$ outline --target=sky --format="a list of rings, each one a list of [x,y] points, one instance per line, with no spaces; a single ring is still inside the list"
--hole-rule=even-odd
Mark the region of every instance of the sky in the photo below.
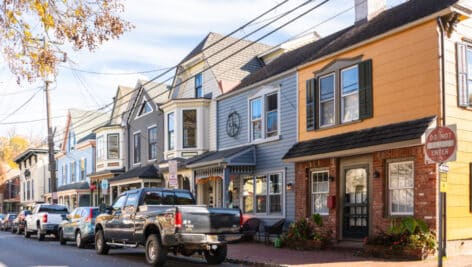
[[[51,86],[51,111],[56,132],[61,133],[66,120],[65,116],[69,108],[96,110],[112,102],[118,85],[134,87],[138,78],[148,80],[163,71],[157,71],[144,74],[135,74],[138,72],[160,70],[173,66],[181,60],[211,31],[226,35],[281,2],[283,0],[174,0],[170,1],[146,0],[123,0],[125,7],[123,17],[136,27],[118,39],[107,42],[94,52],[85,51],[73,51],[65,45],[64,49],[68,52],[68,61],[60,65],[58,74]],[[23,83],[18,86],[15,78],[10,72],[6,63],[0,57],[0,137],[13,133],[31,137],[46,137],[46,113],[44,93],[41,89],[42,83],[38,82],[31,84]],[[354,23],[354,0],[330,0],[330,1],[262,40],[260,42],[275,46],[307,31],[316,31],[322,38]],[[289,0],[289,1],[233,36],[242,37],[250,33],[273,19],[307,0]],[[310,8],[322,2],[322,0],[313,0],[312,2],[283,19],[270,25],[258,33],[246,37],[254,41]],[[405,0],[387,0],[387,7],[391,7]],[[22,107],[25,102],[31,98],[30,102]],[[103,74],[94,74],[88,72],[97,72]]]

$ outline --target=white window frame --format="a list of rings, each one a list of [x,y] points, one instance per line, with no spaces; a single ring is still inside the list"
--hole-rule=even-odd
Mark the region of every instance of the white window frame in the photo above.
[[[86,161],[84,157],[83,156],[80,160],[79,167],[79,181],[81,181],[85,180],[87,175],[86,170],[87,170],[86,165]],[[83,177],[82,174],[82,164],[83,166]]]
[[[147,127],[147,137],[148,135],[147,141],[147,145],[148,151],[147,155],[148,161],[152,161],[157,159],[158,153],[158,139],[157,124],[150,125],[152,126]],[[150,142],[150,137],[149,133],[150,129],[152,129],[155,128],[156,130],[156,144],[155,142],[156,150],[156,154],[154,158],[150,158],[150,147],[151,143]]]
[[[264,118],[263,120],[264,114],[264,104],[263,97],[255,97],[257,98],[250,99],[249,104],[250,114],[249,112],[250,130],[250,139],[251,141],[255,141],[259,140],[264,139],[265,133]],[[254,101],[258,101],[256,100],[260,100],[261,110],[260,118],[255,120],[253,120],[252,115],[253,110],[252,105]],[[253,132],[254,130],[253,123],[257,121],[260,121],[261,125],[261,137],[259,138],[254,138]]]
[[[340,83],[339,89],[341,97],[340,97],[341,102],[340,111],[341,119],[340,117],[341,124],[343,123],[347,123],[353,121],[355,121],[359,119],[359,78],[357,82],[358,84],[357,90],[354,92],[349,93],[345,94],[343,92],[343,74],[344,72],[352,69],[357,68],[359,72],[358,64],[356,64],[345,68],[340,69],[340,80],[339,85]],[[348,96],[354,95],[357,94],[358,96],[358,100],[357,107],[358,111],[357,118],[354,118],[350,120],[344,120],[344,111],[345,103],[344,98]],[[335,90],[336,92],[336,87]]]
[[[330,187],[329,180],[329,170],[325,169],[321,170],[317,170],[311,171],[310,175],[310,179],[311,205],[311,213],[313,214],[317,214],[317,213],[323,216],[325,216],[329,215],[329,208],[328,210],[327,208],[328,212],[323,212],[315,210],[315,202],[314,204],[315,199],[315,195],[327,195],[326,199],[328,198],[329,194],[329,185]],[[314,178],[315,174],[319,174],[321,173],[326,173],[327,178],[328,178],[326,182],[328,184],[327,189],[327,191],[314,191],[314,187],[315,183]],[[326,205],[327,207],[327,202]]]
[[[105,136],[107,136],[106,145],[106,151],[105,149],[106,155],[106,159],[110,160],[115,160],[120,159],[121,155],[120,150],[121,149],[120,142],[120,134],[118,133],[109,133]],[[117,158],[114,158],[110,157],[110,147],[108,141],[109,143],[109,137],[111,136],[117,136],[118,153]]]
[[[323,75],[318,78],[318,89],[319,87],[318,94],[318,103],[319,101],[318,114],[319,128],[331,127],[332,126],[336,125],[336,107],[337,109],[336,102],[337,91],[336,84],[336,72],[330,72],[330,73]],[[333,96],[332,100],[326,100],[322,101],[321,98],[321,81],[324,77],[325,78],[330,76],[333,76]],[[322,115],[323,117],[322,110],[322,104],[326,102],[331,102],[329,101],[333,101],[333,120],[334,122],[330,124],[322,124]]]
[[[274,141],[280,139],[281,129],[281,103],[280,96],[281,92],[280,87],[264,87],[254,95],[248,98],[247,104],[248,120],[248,139],[249,143],[255,144]],[[267,101],[267,97],[273,94],[277,94],[277,134],[271,137],[267,137]],[[261,99],[261,138],[253,139],[253,131],[252,108],[252,101],[259,98]]]
[[[144,95],[141,102],[141,103],[138,107],[138,108],[135,119],[137,119],[145,116],[154,112],[153,102],[149,101],[148,100]],[[149,106],[151,109],[151,111],[140,114],[141,109],[142,109],[144,104],[149,105]]]
[[[194,94],[195,98],[202,98],[204,97],[203,84],[203,72],[198,72],[194,77]],[[200,76],[200,87],[199,87],[201,92],[201,96],[198,96],[197,93],[197,85],[196,80],[197,82],[197,76]]]
[[[101,135],[97,137],[96,145],[97,157],[97,161],[102,161],[106,159],[105,154],[107,152],[107,148],[105,145],[104,139],[104,135]]]
[[[472,106],[472,100],[470,96],[472,95],[472,86],[469,85],[472,85],[472,69],[469,69],[469,66],[472,65],[472,62],[469,62],[469,56],[468,58],[469,53],[472,55],[472,46],[469,45],[469,43],[466,47],[466,56],[465,60],[467,68],[467,76],[466,81],[467,91],[467,95],[469,98],[469,107]],[[471,57],[472,60],[472,56]]]
[[[176,138],[175,136],[176,132],[175,129],[176,129],[176,125],[175,114],[177,114],[173,111],[166,114],[166,136],[165,138],[167,142],[166,145],[166,150],[175,150],[176,143],[175,145]],[[172,113],[172,121],[173,127],[172,131],[173,139],[171,144],[171,142],[169,126],[169,121],[170,123],[169,117]],[[172,148],[171,146],[172,143]]]
[[[181,146],[183,150],[188,149],[193,150],[199,147],[198,136],[199,138],[198,130],[199,132],[199,120],[198,118],[199,114],[199,110],[196,108],[192,108],[190,109],[182,109],[181,112]],[[195,126],[195,146],[185,146],[184,135],[184,112],[187,111],[195,111],[195,121],[196,119]],[[174,125],[174,137],[175,135],[175,123]],[[175,141],[175,136],[174,139]]]
[[[137,165],[141,163],[142,158],[141,157],[141,148],[142,144],[141,135],[141,131],[138,131],[133,133],[133,151],[133,165]],[[138,133],[140,135],[139,150],[139,161],[136,161],[135,141],[135,137]]]
[[[414,187],[415,181],[415,167],[414,160],[400,160],[396,161],[392,161],[387,163],[387,177],[388,201],[387,206],[388,204],[388,209],[389,215],[394,216],[410,216],[414,215],[414,195],[415,191]],[[406,164],[404,163],[411,164],[412,166],[412,186],[410,187],[406,186],[400,187],[391,188],[390,178],[391,180],[390,173],[390,166],[393,165]],[[392,194],[393,190],[413,190],[412,203],[413,210],[410,212],[393,212],[392,209]]]

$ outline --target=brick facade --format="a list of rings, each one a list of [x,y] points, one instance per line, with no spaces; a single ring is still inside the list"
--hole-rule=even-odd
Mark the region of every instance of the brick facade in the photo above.
[[[425,164],[424,157],[423,146],[416,146],[404,148],[387,150],[376,152],[369,154],[372,158],[372,166],[369,166],[373,172],[379,172],[375,179],[371,174],[369,178],[371,185],[371,194],[369,214],[370,218],[370,234],[380,230],[386,230],[390,227],[394,217],[388,216],[386,206],[387,196],[386,198],[387,183],[386,166],[389,161],[404,160],[414,160],[414,216],[425,221],[434,229],[436,228],[437,190],[436,168],[435,164]],[[342,198],[340,190],[340,183],[344,182],[344,178],[340,169],[340,158],[325,159],[296,163],[295,188],[296,214],[296,218],[301,218],[311,216],[311,193],[310,182],[308,178],[310,170],[321,169],[329,169],[329,175],[334,177],[334,181],[329,181],[329,196],[336,196],[336,209],[330,209],[328,216],[323,216],[325,226],[334,231],[334,236],[338,238],[343,238],[338,234],[341,226],[341,214],[337,212],[342,210]]]

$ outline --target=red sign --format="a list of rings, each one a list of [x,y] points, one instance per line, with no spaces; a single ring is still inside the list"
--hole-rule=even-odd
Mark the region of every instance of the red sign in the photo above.
[[[456,129],[455,125],[451,126],[439,127],[426,131],[426,137],[425,152],[427,162],[441,163],[443,162],[454,161],[456,157],[457,142],[456,133]]]

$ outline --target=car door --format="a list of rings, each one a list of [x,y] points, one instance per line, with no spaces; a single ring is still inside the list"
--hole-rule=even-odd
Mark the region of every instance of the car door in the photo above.
[[[122,213],[127,196],[126,194],[123,194],[116,200],[112,206],[113,210],[112,213],[112,217],[111,219],[106,221],[105,224],[106,231],[105,235],[107,240],[121,240],[120,233],[120,222]]]
[[[77,219],[75,218],[77,214],[80,214],[81,210],[81,208],[75,208],[69,215],[68,220],[63,229],[64,233],[64,237],[68,239],[73,239],[75,238],[74,233],[75,235],[74,230],[75,232],[74,224],[76,224]]]
[[[120,234],[120,239],[126,242],[134,242],[134,221],[136,216],[136,212],[140,196],[140,192],[132,192],[134,193],[129,193],[120,218],[120,224],[119,228],[121,229]]]

